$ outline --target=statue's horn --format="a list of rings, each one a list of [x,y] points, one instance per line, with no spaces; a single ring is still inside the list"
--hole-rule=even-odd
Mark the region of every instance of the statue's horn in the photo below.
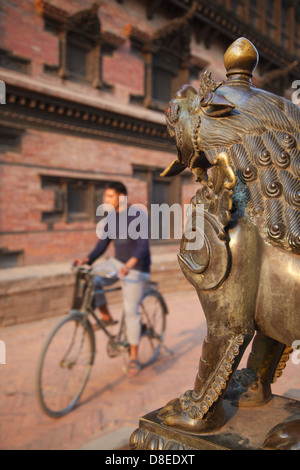
[[[222,116],[226,115],[232,111],[235,107],[235,105],[223,96],[217,93],[208,93],[201,99],[200,104],[204,113],[209,116],[214,117]]]
[[[177,159],[176,159],[159,175],[163,177],[170,176],[174,176],[180,173],[185,169],[186,169],[186,166],[183,164]]]

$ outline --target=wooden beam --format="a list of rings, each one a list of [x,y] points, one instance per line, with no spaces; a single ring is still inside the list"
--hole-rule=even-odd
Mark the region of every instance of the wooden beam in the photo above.
[[[153,16],[154,14],[162,3],[164,1],[162,0],[147,0],[146,14],[148,19],[153,19]]]
[[[244,0],[244,6],[243,13],[244,21],[247,23],[251,22],[250,21],[250,0]]]
[[[282,0],[274,0],[274,13],[275,33],[275,40],[277,44],[281,45],[282,39]]]
[[[211,44],[216,40],[220,33],[219,32],[216,28],[214,31],[210,31],[209,36],[208,34],[204,40],[205,47],[208,49],[210,49]]]
[[[267,6],[266,4],[266,0],[258,0],[259,20],[260,32],[264,35],[266,35],[267,30],[266,26],[267,14],[266,10]]]
[[[288,42],[289,52],[292,54],[296,53],[295,52],[295,26],[296,21],[295,20],[295,6],[293,3],[289,5],[288,9],[287,20],[287,24],[286,26],[288,30],[287,32],[288,34]]]

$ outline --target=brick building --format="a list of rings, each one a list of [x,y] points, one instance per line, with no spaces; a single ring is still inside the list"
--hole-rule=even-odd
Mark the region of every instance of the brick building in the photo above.
[[[139,202],[148,206],[152,202],[188,202],[192,194],[190,174],[173,180],[160,180],[159,173],[175,157],[175,147],[167,134],[163,111],[168,100],[164,95],[161,100],[157,89],[157,102],[144,106],[144,101],[153,97],[144,95],[145,62],[141,48],[151,37],[157,26],[163,24],[166,19],[160,14],[156,23],[146,19],[144,2],[131,2],[127,5],[112,1],[102,2],[100,8],[94,8],[91,2],[78,1],[66,2],[22,1],[15,3],[2,2],[1,25],[0,77],[6,84],[6,104],[1,106],[1,197],[1,251],[0,266],[33,265],[50,262],[69,261],[72,257],[85,255],[96,242],[96,207],[100,204],[104,185],[108,181],[122,181],[129,189],[129,203]],[[91,8],[84,8],[88,2]]]
[[[176,157],[175,144],[167,135],[164,113],[169,100],[181,85],[188,82],[198,87],[200,74],[206,69],[213,71],[213,78],[218,81],[226,78],[223,60],[224,51],[237,37],[246,36],[255,44],[260,54],[260,61],[253,82],[270,90],[287,96],[291,95],[291,84],[300,77],[300,1],[270,0],[154,0],[101,0],[100,5],[90,0],[2,0],[0,6],[0,103],[4,102],[3,81],[6,88],[6,104],[0,104],[0,326],[5,326],[64,313],[70,306],[75,275],[70,271],[70,260],[75,256],[85,255],[96,242],[96,207],[100,204],[104,185],[108,181],[121,181],[128,186],[130,203],[142,203],[150,207],[151,203],[188,203],[196,188],[190,172],[186,171],[171,179],[161,179],[158,174]],[[152,278],[159,282],[161,292],[192,288],[180,271],[176,258],[179,241],[171,242],[152,241]]]
[[[239,36],[245,36],[254,42],[260,53],[260,65],[255,79],[265,87],[284,94],[300,72],[300,39],[299,2],[279,0],[218,0],[214,1],[170,0],[159,1],[139,0],[103,0],[98,4],[82,0],[14,0],[2,0],[0,9],[0,79],[6,83],[6,104],[0,105],[0,268],[66,261],[85,254],[95,243],[96,206],[100,204],[104,184],[108,181],[121,181],[128,186],[130,203],[188,203],[196,188],[189,171],[169,180],[158,177],[160,173],[175,157],[175,146],[167,134],[163,112],[175,91],[186,81],[197,86],[201,71],[211,69],[216,80],[224,79],[223,54],[230,43]]]

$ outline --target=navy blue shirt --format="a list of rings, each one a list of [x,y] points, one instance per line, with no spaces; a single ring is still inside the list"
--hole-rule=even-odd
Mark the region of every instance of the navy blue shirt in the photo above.
[[[105,232],[105,237],[100,238],[92,252],[88,256],[90,264],[97,260],[106,250],[112,240],[115,248],[115,258],[125,264],[132,256],[138,259],[137,264],[132,268],[144,272],[150,272],[150,266],[151,262],[148,235],[148,229],[147,232],[147,238],[143,232],[142,236],[134,237],[130,236],[135,227],[137,227],[137,231],[140,232],[140,224],[138,223],[141,216],[146,218],[146,214],[139,212],[134,215],[128,215],[128,208],[126,215],[124,211],[121,215],[118,213],[108,214],[105,220],[107,222],[103,228],[103,232]],[[147,223],[146,219],[143,220]],[[139,220],[134,220],[138,218]]]

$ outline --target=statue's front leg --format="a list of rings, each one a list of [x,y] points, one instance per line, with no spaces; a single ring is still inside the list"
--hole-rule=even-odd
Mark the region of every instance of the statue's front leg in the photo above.
[[[207,320],[207,336],[203,344],[198,373],[195,380],[194,389],[186,392],[178,398],[168,403],[159,413],[161,423],[187,432],[206,433],[220,428],[225,422],[226,417],[222,404],[222,400],[232,376],[237,367],[244,352],[254,334],[254,315],[257,286],[255,282],[259,268],[256,235],[246,223],[240,222],[240,225],[230,232],[231,249],[232,259],[229,275],[220,286],[214,289],[203,290],[196,280],[194,283]],[[244,240],[249,250],[244,249]],[[248,269],[243,269],[246,264]]]
[[[201,358],[199,364],[199,370],[195,382],[194,389],[186,392],[180,397],[168,403],[159,413],[162,423],[189,432],[209,432],[218,429],[223,426],[226,420],[226,416],[222,404],[222,398],[232,375],[238,364],[248,342],[242,334],[228,334],[228,332],[208,331],[208,334],[204,341]]]

